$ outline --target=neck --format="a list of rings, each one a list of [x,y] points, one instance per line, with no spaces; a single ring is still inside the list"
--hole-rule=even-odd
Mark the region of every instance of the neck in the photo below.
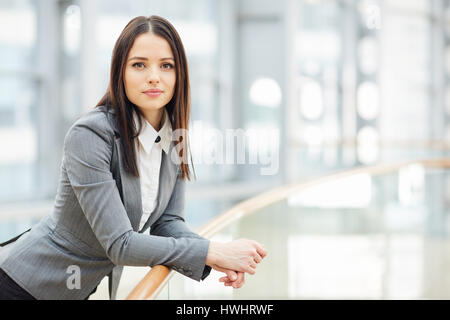
[[[161,109],[149,111],[145,112],[146,111],[142,111],[144,117],[152,126],[157,132],[161,129],[163,121],[164,112],[164,108],[161,108]]]

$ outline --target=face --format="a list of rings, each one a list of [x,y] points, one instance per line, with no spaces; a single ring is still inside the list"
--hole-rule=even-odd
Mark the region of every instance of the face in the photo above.
[[[136,38],[127,58],[124,76],[124,84],[127,97],[131,102],[137,106],[144,115],[150,122],[154,122],[161,117],[163,109],[173,96],[176,82],[175,61],[169,43],[163,38],[151,33],[145,33],[140,35]]]

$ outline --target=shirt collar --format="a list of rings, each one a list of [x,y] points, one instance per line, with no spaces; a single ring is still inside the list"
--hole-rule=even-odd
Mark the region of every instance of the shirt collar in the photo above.
[[[172,129],[170,120],[168,115],[167,110],[164,109],[163,118],[164,116],[164,121],[163,125],[159,131],[157,132],[149,122],[142,116],[143,126],[140,134],[138,137],[140,143],[144,149],[147,154],[150,154],[151,149],[155,143],[155,140],[159,135],[161,139],[159,143],[166,154],[168,154],[171,140],[172,136]],[[138,122],[138,116],[137,112],[133,112],[134,120],[137,125]]]

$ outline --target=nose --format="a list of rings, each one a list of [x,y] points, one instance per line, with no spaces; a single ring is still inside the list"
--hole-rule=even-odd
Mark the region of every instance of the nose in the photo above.
[[[150,84],[156,83],[156,84],[160,82],[160,79],[158,71],[157,71],[150,69],[147,76],[147,82],[152,83]]]

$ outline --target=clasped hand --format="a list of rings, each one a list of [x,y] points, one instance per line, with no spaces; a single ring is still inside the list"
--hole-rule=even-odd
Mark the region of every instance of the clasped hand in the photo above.
[[[215,270],[220,272],[224,272],[226,276],[219,279],[220,282],[224,282],[224,286],[231,286],[234,288],[240,288],[245,282],[245,273],[255,274],[257,265],[267,254],[266,249],[260,244],[253,240],[243,239],[239,239],[227,243],[211,242],[209,247],[206,264],[210,266]]]

